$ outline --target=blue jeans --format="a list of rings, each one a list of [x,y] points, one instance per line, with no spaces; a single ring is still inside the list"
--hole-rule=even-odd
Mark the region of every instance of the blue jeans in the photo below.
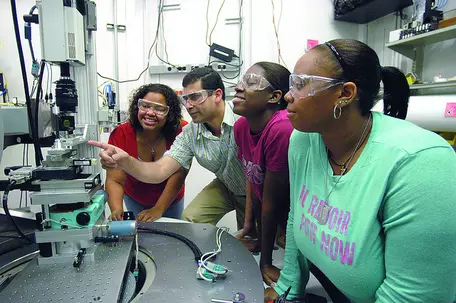
[[[175,202],[169,206],[167,210],[164,212],[163,217],[173,218],[178,219],[180,219],[184,208],[184,198],[183,198],[177,202]],[[139,203],[129,196],[125,194],[124,197],[124,202],[127,209],[129,211],[133,212],[134,216],[136,217],[141,211],[146,210],[151,208],[151,206],[145,206]]]

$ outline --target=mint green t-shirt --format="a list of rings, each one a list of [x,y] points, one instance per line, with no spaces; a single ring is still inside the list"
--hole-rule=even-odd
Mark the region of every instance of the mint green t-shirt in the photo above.
[[[358,303],[369,303],[455,302],[456,295],[456,153],[444,139],[409,122],[389,117],[379,113],[373,113],[373,126],[365,148],[352,168],[344,176],[334,176],[328,161],[326,148],[319,134],[294,131],[290,139],[289,154],[291,207],[287,229],[287,239],[284,266],[275,290],[280,294],[292,285],[289,298],[302,295],[308,279],[308,270],[306,258],[314,264],[352,301]],[[322,225],[317,219],[324,208],[330,212],[327,220],[321,219]]]

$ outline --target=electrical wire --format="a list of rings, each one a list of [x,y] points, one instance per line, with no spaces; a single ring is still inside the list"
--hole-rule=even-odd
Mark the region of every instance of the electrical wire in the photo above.
[[[275,17],[275,7],[274,0],[271,0],[272,8],[272,20],[275,34],[277,43],[278,57],[278,63],[281,64],[281,59],[283,63],[283,65],[287,68],[288,68],[281,54],[281,49],[279,36],[278,31],[278,26],[276,26]],[[282,14],[282,10],[281,9],[280,15],[281,15]],[[279,20],[282,17],[280,16]],[[282,3],[281,5],[282,8]],[[282,2],[282,0],[280,1]]]
[[[218,270],[211,268],[207,266],[207,261],[213,258],[219,253],[222,251],[222,243],[221,238],[224,232],[229,231],[229,229],[223,227],[216,230],[216,240],[217,250],[216,250],[209,252],[204,253],[201,257],[198,263],[199,265],[197,271],[198,275],[204,280],[208,281],[213,282],[213,279],[206,278],[203,274],[203,268],[211,273],[218,275],[223,275],[227,273],[229,271],[225,268],[222,269],[224,270]]]
[[[212,44],[212,35],[216,27],[218,22],[219,16],[224,5],[226,0],[223,0],[221,4],[217,13],[215,22],[213,27],[209,35],[209,44],[207,45],[211,46]]]
[[[3,75],[4,80],[5,80],[4,82],[5,86],[4,84],[5,91],[4,89],[3,93],[4,99],[6,94],[8,104],[10,101],[8,86],[8,81],[5,73],[0,69],[0,73],[4,74]]]
[[[11,8],[11,15],[13,19],[14,30],[14,34],[16,39],[16,43],[17,49],[19,56],[19,61],[21,65],[22,83],[23,83],[25,96],[27,107],[27,118],[28,118],[31,131],[31,135],[34,147],[35,147],[35,162],[36,166],[40,166],[43,158],[39,141],[38,134],[38,130],[34,126],[33,122],[32,105],[28,86],[27,73],[25,68],[25,64],[24,53],[22,48],[21,37],[19,30],[19,23],[17,19],[17,15],[16,0],[10,0]]]
[[[25,65],[25,61],[23,51],[20,35],[17,15],[16,0],[10,0],[11,10],[14,28],[16,43],[20,62],[24,91],[26,99],[27,109],[27,114],[31,131],[31,135],[32,139],[35,149],[35,158],[36,166],[40,166],[42,159],[43,159],[40,146],[38,137],[37,130],[34,126],[33,122],[33,118],[31,102],[29,91],[27,76]]]
[[[161,15],[159,11],[157,25],[155,36],[155,37],[152,44],[149,49],[147,59],[147,64],[146,66],[141,72],[136,79],[124,80],[119,80],[115,79],[105,76],[101,75],[97,70],[97,75],[102,78],[105,79],[118,83],[125,83],[138,81],[141,77],[148,69],[150,65],[150,57],[153,50],[154,46],[156,47],[156,44],[158,39],[160,24]],[[163,6],[163,0],[160,0],[159,4],[159,8]]]
[[[35,55],[34,52],[33,45],[31,39],[28,39],[29,47],[31,54],[32,62],[35,63],[36,61]],[[29,15],[32,15],[35,9],[37,9],[37,6],[35,5],[33,5],[29,12]],[[31,27],[31,23],[29,22],[28,21],[28,26]],[[30,30],[31,32],[31,29]]]
[[[32,98],[35,93],[37,86],[36,86],[37,84],[37,80],[38,82],[37,78],[34,78],[32,85],[32,86],[30,94],[30,98]]]
[[[103,100],[103,105],[107,105],[108,103],[106,98],[100,90],[98,90],[98,94]]]
[[[46,64],[47,79],[46,84],[46,95],[50,94],[49,93],[50,88],[51,90],[51,69],[50,64]]]
[[[26,146],[26,157],[25,155],[26,161],[26,166],[29,166],[29,144],[25,144]],[[28,205],[28,192],[26,189],[25,194],[25,207],[29,206]]]
[[[22,166],[25,166],[25,159],[26,145],[28,144],[24,144],[23,147],[22,164]],[[23,194],[23,190],[21,190],[20,195],[20,199],[19,208],[23,207],[22,206]]]
[[[241,66],[243,65],[243,61],[241,60],[239,64],[233,64],[217,60],[211,60],[208,65],[211,66],[211,64],[216,63],[220,63],[225,65],[234,67],[238,68],[235,75],[233,76],[228,76],[224,73],[226,73],[226,71],[220,70],[219,73],[225,78],[231,80],[238,78],[239,74],[240,76]],[[236,85],[238,83],[232,83],[228,81],[223,81],[226,82]]]
[[[135,236],[135,246],[136,250],[135,263],[135,267],[134,272],[138,273],[139,271],[139,246],[138,233],[136,233]]]
[[[51,63],[47,63],[49,64],[50,74],[50,82],[49,80],[50,86],[50,94],[52,94],[52,89],[53,79],[53,75],[52,64]]]
[[[20,229],[17,225],[10,213],[8,206],[8,196],[11,189],[16,183],[16,181],[15,180],[11,180],[9,184],[6,187],[3,194],[2,201],[3,208],[6,216],[9,219],[13,226],[16,231],[20,237],[21,238],[30,242],[31,243],[35,243],[35,242],[26,236]]]
[[[36,138],[38,146],[38,153],[37,157],[41,158],[40,159],[40,163],[43,159],[43,155],[42,157],[41,149],[39,146],[39,135],[38,131],[39,123],[38,125],[39,116],[38,118],[39,114],[40,101],[43,97],[43,93],[42,84],[46,62],[43,58],[41,61],[39,77],[38,78],[37,89],[35,99],[35,113],[33,123],[34,121],[34,127],[36,134]],[[35,149],[35,154],[37,154],[37,152]]]
[[[22,237],[16,236],[12,236],[0,235],[0,238],[4,238],[17,239],[22,239]]]
[[[163,8],[162,6],[160,9],[159,7],[159,12],[161,15],[161,27],[163,40],[164,46],[164,50],[166,58],[166,60],[163,59],[159,56],[157,50],[157,46],[156,49],[156,55],[158,59],[164,63],[165,63],[174,67],[176,67],[176,65],[170,63],[169,60],[169,55],[167,49],[167,43],[165,35],[164,21]]]
[[[4,74],[3,75],[3,77],[5,81],[4,80],[5,85],[5,89],[8,89],[8,81],[6,75],[3,71],[4,70],[0,69],[0,73]]]
[[[277,31],[279,31],[280,26],[282,17],[283,7],[283,0],[280,0],[280,12],[277,24]]]
[[[162,235],[172,237],[179,240],[183,242],[191,249],[194,254],[195,262],[197,262],[201,259],[202,253],[198,246],[193,242],[189,239],[179,234],[172,232],[153,228],[139,227],[138,226],[137,232],[144,233],[149,233]]]
[[[36,60],[33,48],[32,41],[30,40],[28,40],[28,42],[31,54],[32,62],[35,63],[36,61]]]
[[[241,56],[242,48],[242,28],[243,23],[242,16],[243,0],[240,0],[239,3],[239,45],[238,52],[239,56],[234,56],[239,59],[239,63],[237,64],[229,63],[216,60],[210,61],[209,59],[208,66],[210,66],[214,63],[221,63],[225,65],[236,67],[239,68],[234,76],[227,76],[223,70],[219,71],[219,72],[223,77],[224,78],[229,80],[233,80],[239,77],[241,73],[241,68],[244,62],[243,61],[240,57]],[[227,81],[223,81],[231,84],[236,85],[236,83],[234,83]]]
[[[209,14],[210,0],[207,0],[206,13],[206,43],[209,46],[211,46],[208,41],[209,25]]]
[[[448,2],[448,0],[438,0],[437,4],[437,8],[440,9],[444,8],[447,4]]]

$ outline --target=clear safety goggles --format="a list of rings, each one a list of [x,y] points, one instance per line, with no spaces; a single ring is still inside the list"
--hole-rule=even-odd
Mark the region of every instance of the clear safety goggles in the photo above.
[[[258,91],[263,90],[269,87],[273,89],[275,89],[273,87],[262,75],[248,73],[243,75],[238,84],[239,85],[248,90]]]
[[[289,90],[293,98],[304,98],[309,96],[313,96],[320,92],[324,91],[330,88],[344,83],[342,80],[318,76],[303,74],[294,74],[294,73],[289,76]]]
[[[192,105],[198,105],[202,103],[212,94],[213,90],[201,90],[199,91],[198,91],[187,94],[180,96],[181,99],[183,104],[186,105],[188,102]]]
[[[169,106],[154,102],[143,99],[139,99],[138,102],[138,106],[139,110],[146,112],[152,111],[154,114],[162,116],[166,116],[168,114],[169,110]]]

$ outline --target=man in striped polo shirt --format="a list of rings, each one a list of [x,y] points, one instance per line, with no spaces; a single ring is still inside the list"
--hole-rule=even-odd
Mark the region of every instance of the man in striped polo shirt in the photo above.
[[[182,218],[191,222],[215,224],[226,214],[235,208],[238,228],[243,228],[245,215],[246,181],[242,166],[237,156],[237,148],[234,138],[233,127],[237,117],[233,112],[231,103],[225,101],[224,84],[219,74],[211,68],[205,67],[194,69],[185,76],[183,80],[184,93],[182,100],[193,121],[182,129],[182,133],[178,135],[170,149],[157,162],[140,162],[119,148],[105,143],[90,141],[89,143],[103,149],[100,153],[101,161],[104,168],[108,169],[113,168],[123,170],[138,180],[148,183],[160,183],[167,179],[179,169],[189,169],[194,156],[201,166],[216,174],[216,178],[201,191],[183,212]]]

